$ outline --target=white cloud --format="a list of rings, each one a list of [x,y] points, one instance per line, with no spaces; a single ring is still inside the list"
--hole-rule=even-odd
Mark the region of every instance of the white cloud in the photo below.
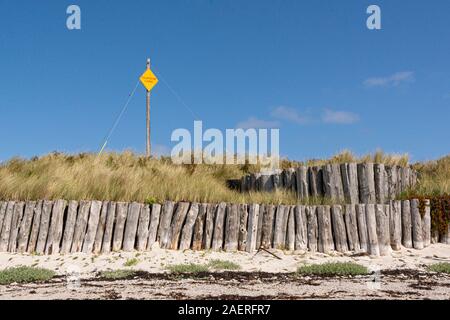
[[[410,71],[401,71],[403,72],[398,72],[386,77],[373,77],[369,78],[364,81],[364,85],[368,87],[389,86],[393,87],[405,82],[413,82],[414,80],[414,72]]]
[[[297,123],[298,124],[304,124],[308,122],[309,122],[309,118],[300,114],[296,109],[283,106],[280,106],[276,108],[271,112],[271,116],[278,119]]]
[[[259,119],[254,117],[250,117],[250,118],[244,121],[240,122],[236,125],[236,128],[240,128],[245,129],[253,128],[257,129],[272,128],[279,127],[279,122],[277,121],[270,121]]]
[[[359,121],[359,116],[356,114],[351,112],[343,111],[334,111],[326,108],[322,116],[322,120],[324,123],[341,124],[352,124]]]

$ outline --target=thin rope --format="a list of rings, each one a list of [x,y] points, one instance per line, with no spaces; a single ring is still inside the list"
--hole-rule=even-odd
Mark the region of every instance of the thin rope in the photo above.
[[[134,95],[139,84],[139,80],[138,80],[134,88],[131,93],[130,93],[126,102],[122,108],[113,125],[106,136],[105,140],[98,154],[98,156],[100,156],[107,144],[112,134],[116,128],[121,119],[131,100]]]
[[[181,97],[168,83],[162,76],[160,72],[156,71],[158,69],[153,66],[152,64],[152,69],[157,73],[158,77],[167,87],[171,92],[179,101],[191,114],[194,118],[194,119],[199,120],[200,118],[185,102]]]

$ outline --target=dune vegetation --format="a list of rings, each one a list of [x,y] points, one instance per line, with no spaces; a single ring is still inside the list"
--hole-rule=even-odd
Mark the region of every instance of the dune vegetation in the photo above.
[[[168,157],[148,158],[126,151],[121,153],[105,153],[101,155],[86,153],[72,155],[55,152],[47,155],[30,159],[15,158],[0,164],[0,200],[26,200],[53,199],[135,201],[152,203],[167,200],[179,201],[218,202],[292,204],[298,203],[297,196],[289,191],[240,193],[228,188],[227,179],[238,179],[246,174],[260,171],[260,166],[247,164],[241,165],[175,165]],[[420,184],[409,193],[422,194],[430,193],[437,194],[450,193],[450,155],[437,161],[415,164],[414,167],[420,172]],[[377,162],[389,165],[408,165],[408,155],[390,155],[379,151],[373,154],[358,157],[348,151],[344,151],[326,160],[312,160],[301,162],[285,159],[281,161],[281,168],[294,167],[301,165],[321,165],[329,163],[360,162]],[[314,204],[331,203],[329,199],[309,199],[302,202]]]

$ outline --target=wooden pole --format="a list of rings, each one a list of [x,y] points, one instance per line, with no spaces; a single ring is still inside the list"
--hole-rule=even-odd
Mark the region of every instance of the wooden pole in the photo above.
[[[150,157],[151,153],[151,148],[150,129],[150,92],[151,91],[147,90],[146,97],[146,123],[147,135],[146,152],[146,156],[149,157]],[[147,59],[147,69],[150,69],[150,59]]]

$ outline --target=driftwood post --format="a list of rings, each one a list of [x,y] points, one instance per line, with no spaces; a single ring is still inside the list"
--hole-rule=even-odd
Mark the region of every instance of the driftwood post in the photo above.
[[[262,247],[267,249],[272,247],[273,239],[273,231],[275,215],[275,206],[273,205],[268,205],[265,207],[266,211],[264,215],[262,225],[261,246]]]
[[[311,252],[315,252],[318,251],[318,235],[319,233],[318,228],[318,224],[316,208],[315,206],[307,206],[305,207],[305,211],[307,222],[307,232],[308,244],[308,248]]]
[[[377,204],[375,207],[376,226],[378,242],[379,251],[381,256],[389,255],[391,252],[390,240],[389,223],[389,205]]]
[[[3,227],[3,222],[5,215],[6,212],[7,202],[3,201],[0,201],[0,234],[1,236],[2,225]]]
[[[114,223],[116,215],[116,202],[109,202],[108,205],[107,211],[107,215],[105,227],[105,230],[102,242],[102,253],[109,253],[111,250],[112,241],[113,235],[113,231]]]
[[[208,204],[207,208],[205,226],[203,239],[202,246],[203,249],[207,250],[211,249],[214,232],[214,226],[216,218],[216,213],[218,208],[218,204]]]
[[[151,208],[149,204],[145,204],[141,209],[141,211],[139,217],[137,233],[137,242],[136,247],[138,251],[145,251],[147,247],[148,237],[149,239],[149,229],[151,212]]]
[[[26,252],[31,229],[32,219],[33,221],[34,209],[37,203],[34,201],[27,201],[25,205],[25,209],[23,217],[20,226],[18,236],[18,247],[17,249],[19,253],[23,253]]]
[[[361,203],[376,203],[376,197],[375,192],[373,163],[361,163],[357,165],[358,177],[360,200]]]
[[[366,207],[366,222],[367,226],[368,244],[368,253],[371,255],[375,256],[379,256],[380,255],[380,251],[378,243],[377,226],[375,210],[375,205],[373,204],[367,204]]]
[[[226,210],[225,238],[224,249],[226,251],[236,251],[238,248],[239,226],[239,221],[238,204],[228,204]]]
[[[246,249],[247,237],[248,230],[247,232],[248,216],[248,205],[246,204],[241,204],[238,206],[239,218],[239,229],[238,246],[238,250],[243,251],[247,250]]]
[[[102,201],[92,201],[90,211],[86,234],[85,236],[83,245],[82,250],[85,253],[90,253],[92,252],[97,230],[100,217],[100,213],[102,205]]]
[[[402,230],[401,219],[401,201],[390,201],[390,217],[389,221],[390,221],[389,227],[390,233],[390,243],[393,250],[397,251],[401,249]]]
[[[103,201],[101,207],[100,216],[98,224],[94,242],[93,251],[96,254],[100,253],[101,251],[104,233],[105,233],[106,222],[107,218],[109,201]],[[69,206],[70,208],[70,203]]]
[[[11,252],[16,252],[17,246],[17,238],[20,225],[23,215],[25,204],[25,202],[20,201],[15,203],[14,208],[12,222],[11,227],[11,231],[9,240],[8,251]]]
[[[227,206],[226,203],[220,203],[217,208],[215,219],[213,236],[211,248],[214,250],[221,250],[223,246],[224,232],[224,228],[226,209]]]
[[[11,226],[14,210],[15,201],[9,201],[5,210],[5,215],[3,221],[3,227],[1,228],[0,247],[0,252],[7,252],[8,250],[9,241],[11,230]],[[45,247],[45,242],[44,245]]]
[[[323,184],[322,169],[319,167],[315,166],[313,167],[309,167],[308,172],[309,178],[310,196],[313,197],[320,197],[324,195],[323,192]]]
[[[127,216],[125,228],[123,242],[123,251],[133,251],[135,243],[138,224],[140,213],[143,205],[139,203],[134,202],[129,205]]]
[[[169,245],[170,246],[166,247],[174,250],[178,249],[180,236],[182,227],[189,209],[190,205],[190,203],[186,202],[179,202],[175,211],[171,225],[169,236]]]
[[[387,189],[388,198],[392,200],[396,198],[397,192],[397,168],[394,166],[386,166],[385,169],[386,171],[386,175],[388,190]]]
[[[334,239],[336,250],[340,252],[347,252],[348,250],[347,237],[346,232],[346,228],[342,211],[342,207],[339,205],[333,205],[331,208],[332,228],[334,236]]]
[[[298,205],[294,207],[295,230],[295,250],[307,250],[308,236],[307,223],[307,219],[306,215],[305,206],[301,205]]]
[[[430,246],[431,242],[431,217],[430,204],[430,200],[425,200],[425,211],[422,219],[423,237],[424,247],[426,247]]]
[[[366,219],[366,205],[364,204],[357,204],[355,207],[356,211],[356,215],[358,226],[358,231],[360,246],[361,251],[365,252],[369,252],[368,235],[368,231]]]
[[[384,164],[379,163],[375,163],[377,164],[374,164],[374,172],[375,190],[377,203],[382,204],[384,204],[386,199],[387,192],[386,179],[385,168]]]
[[[284,205],[278,205],[276,212],[275,219],[274,231],[273,244],[273,248],[278,249],[283,249],[285,248],[285,244],[287,224],[287,217],[289,213],[288,208]]]
[[[401,217],[402,215],[402,243],[404,247],[408,248],[412,248],[412,234],[411,213],[410,202],[409,200],[405,200],[403,201],[402,202],[402,209],[401,207],[402,212]]]
[[[170,244],[169,236],[170,228],[171,223],[174,210],[175,203],[171,201],[165,201],[162,208],[162,212],[160,220],[160,224],[159,226],[157,240],[159,243],[161,248],[168,248]]]
[[[344,210],[345,208],[344,215],[345,225],[346,227],[349,250],[358,252],[360,249],[360,243],[358,233],[358,223],[354,204],[348,204],[350,205],[345,205]]]
[[[32,227],[29,241],[27,249],[28,254],[29,253],[34,253],[35,251],[38,238],[40,224],[41,218],[43,201],[41,200],[40,199],[35,207],[34,211],[34,215]],[[0,229],[2,224],[0,222]]]
[[[261,247],[262,237],[263,222],[264,216],[266,213],[266,205],[264,204],[260,204],[258,210],[258,218],[256,238],[255,249],[259,249]]]
[[[147,245],[147,250],[151,250],[153,245],[157,240],[158,226],[159,228],[160,222],[161,211],[162,207],[161,204],[156,203],[151,205],[151,214],[149,227]]]
[[[73,201],[69,201],[67,214],[64,231],[63,235],[63,239],[60,252],[64,254],[70,253],[71,248],[74,234],[75,226],[77,219],[78,202],[71,200]]]
[[[46,254],[58,254],[60,250],[60,245],[63,232],[64,215],[67,205],[67,200],[56,200],[53,207],[49,232],[47,242],[46,251],[45,249]]]
[[[192,203],[187,215],[185,223],[182,229],[179,248],[181,250],[185,250],[190,249],[193,237],[194,225],[198,215],[199,211],[199,204],[197,203]]]
[[[248,223],[248,228],[246,246],[246,251],[251,253],[257,249],[257,234],[259,222],[260,220],[262,224],[262,219],[259,219],[260,208],[259,204],[252,204],[249,206]]]
[[[51,212],[53,207],[53,201],[50,201],[44,200],[42,209],[41,220],[36,248],[36,253],[39,254],[43,254],[45,250],[46,240],[47,242],[48,231],[50,223]]]
[[[332,232],[331,217],[330,206],[318,206],[317,211],[318,228],[319,236],[318,248],[319,252],[327,253],[334,250],[333,236]]]
[[[194,226],[193,236],[192,249],[196,251],[201,250],[202,246],[204,233],[205,225],[205,219],[206,217],[208,204],[203,203],[199,205],[199,210]]]
[[[82,248],[84,238],[90,211],[91,203],[90,201],[80,201],[79,210],[76,221],[71,248],[71,253],[80,252]],[[44,203],[44,210],[45,208],[45,201]]]
[[[305,166],[301,166],[296,169],[296,178],[297,194],[299,199],[304,199],[308,197],[309,195],[308,176],[308,172],[306,167]]]
[[[129,204],[124,202],[117,202],[116,213],[116,220],[114,230],[114,232],[112,248],[113,251],[118,251],[122,249],[124,235],[124,231],[127,217],[128,207]]]
[[[286,241],[285,245],[287,249],[287,250],[294,251],[295,249],[295,206],[289,206],[287,207],[288,213],[288,221],[287,228]]]
[[[414,199],[410,201],[411,209],[411,216],[412,234],[413,246],[415,249],[419,249],[419,250],[424,248],[423,239],[423,234],[422,221],[420,212],[419,207],[419,201],[418,199]]]
[[[349,163],[347,164],[340,164],[340,168],[342,179],[343,192],[345,200],[352,204],[355,204],[359,202],[359,196],[357,168],[357,163]]]

